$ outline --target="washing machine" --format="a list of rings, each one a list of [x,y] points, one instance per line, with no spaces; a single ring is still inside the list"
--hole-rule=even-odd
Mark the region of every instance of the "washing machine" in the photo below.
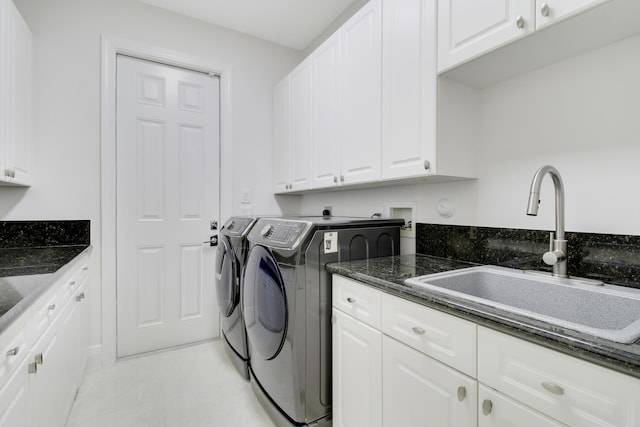
[[[248,245],[247,235],[257,220],[252,217],[230,217],[221,229],[217,249],[215,279],[215,286],[221,321],[221,329],[225,344],[226,351],[234,365],[244,378],[249,379],[249,358],[246,333],[240,303],[242,270],[248,253]]]
[[[325,269],[326,263],[398,255],[400,246],[400,227],[404,224],[404,220],[336,217],[300,217],[296,218],[260,218],[248,235],[250,249],[243,275],[242,308],[248,337],[251,384],[259,399],[277,425],[288,426],[331,426],[331,276]]]

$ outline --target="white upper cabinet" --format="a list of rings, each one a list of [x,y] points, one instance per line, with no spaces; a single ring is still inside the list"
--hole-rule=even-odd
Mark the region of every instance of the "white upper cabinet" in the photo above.
[[[571,16],[586,9],[611,0],[536,0],[536,29],[541,29],[548,25]]]
[[[289,79],[287,77],[274,88],[273,115],[273,170],[274,192],[281,193],[289,190],[289,180],[290,176],[289,171],[289,114]]]
[[[274,88],[274,129],[273,166],[274,192],[279,193],[300,190],[305,190],[311,188],[310,158],[311,140],[311,100],[312,70],[311,63],[308,59],[297,67],[281,82]]]
[[[438,73],[447,78],[477,88],[484,88],[505,80],[583,53],[616,41],[640,34],[640,1],[634,0],[438,0]]]
[[[312,72],[311,61],[307,60],[300,64],[290,75],[290,139],[289,143],[291,155],[290,162],[290,180],[291,190],[302,190],[311,188],[310,160],[311,126],[311,98]]]
[[[438,0],[438,71],[442,72],[456,65],[474,58],[526,35],[534,31],[534,0]]]
[[[311,59],[313,64],[312,113],[312,187],[316,188],[331,187],[339,184],[340,168],[340,91],[341,78],[340,67],[341,62],[340,37],[340,32],[336,32],[312,53]]]
[[[427,175],[432,172],[436,159],[436,119],[437,97],[436,60],[436,0],[384,0],[383,5],[382,98],[383,102],[382,123],[382,179],[393,179]]]
[[[0,0],[0,185],[30,185],[31,105],[31,92],[32,36],[31,31],[15,6],[10,0]]]
[[[381,132],[382,108],[381,89],[382,13],[381,0],[371,0],[340,28],[342,57],[341,55],[341,109],[342,113],[341,132],[341,181],[347,184],[376,181],[380,180],[381,162]]]

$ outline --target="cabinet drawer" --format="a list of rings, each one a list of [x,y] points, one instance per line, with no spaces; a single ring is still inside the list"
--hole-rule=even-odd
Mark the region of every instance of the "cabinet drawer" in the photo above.
[[[334,307],[371,326],[377,329],[381,329],[381,298],[382,292],[357,282],[334,274],[332,284],[332,301]]]
[[[28,325],[29,316],[24,314],[18,318],[5,330],[0,335],[0,389],[6,383],[12,374],[28,354],[31,344]]]
[[[59,280],[60,281],[56,284],[59,288],[60,302],[63,306],[86,280],[88,275],[87,259],[84,256],[72,270]]]
[[[478,417],[478,427],[562,427],[565,425],[559,423],[528,407],[507,397],[496,391],[481,384],[480,383],[478,391],[478,402],[479,406]]]
[[[62,307],[60,296],[60,282],[54,284],[34,303],[32,313],[33,331],[34,335],[32,340],[36,341],[55,319]]]
[[[385,334],[394,338],[474,378],[476,377],[476,325],[473,323],[385,293],[382,297],[382,329]]]
[[[566,424],[580,426],[640,426],[640,407],[637,400],[640,395],[640,380],[534,344],[486,328],[478,327],[478,380],[527,405]]]

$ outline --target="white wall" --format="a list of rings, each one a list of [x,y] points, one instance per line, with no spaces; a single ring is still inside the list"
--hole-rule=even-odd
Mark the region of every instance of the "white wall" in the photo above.
[[[233,167],[233,212],[239,211],[241,188],[250,186],[258,211],[276,212],[280,209],[271,191],[271,109],[272,87],[303,58],[299,52],[192,19],[183,17],[131,0],[16,0],[16,4],[30,26],[34,35],[34,154],[32,162],[34,173],[33,186],[28,189],[1,188],[0,193],[0,218],[7,220],[46,219],[90,219],[92,243],[95,247],[92,258],[93,314],[91,325],[93,343],[100,343],[100,228],[100,70],[101,34],[120,39],[124,39],[204,58],[230,66],[232,76],[231,99]],[[263,173],[270,179],[259,179]]]
[[[478,180],[450,183],[409,185],[376,189],[318,193],[302,196],[301,213],[319,213],[324,205],[333,205],[335,215],[369,215],[389,201],[417,201],[417,222],[537,229],[554,229],[554,193],[549,176],[543,184],[539,217],[528,217],[525,213],[530,183],[535,171],[544,164],[551,164],[559,170],[564,180],[566,201],[566,227],[568,231],[622,234],[640,234],[640,137],[640,35],[529,73],[480,91]],[[436,212],[436,203],[446,197],[455,203],[455,215],[444,219]]]

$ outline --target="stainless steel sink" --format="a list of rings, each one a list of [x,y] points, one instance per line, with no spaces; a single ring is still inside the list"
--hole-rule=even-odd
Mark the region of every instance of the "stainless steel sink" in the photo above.
[[[592,286],[580,280],[527,274],[520,270],[491,266],[482,266],[406,279],[405,284],[421,287],[442,294],[487,305],[516,314],[544,321],[551,324],[620,343],[633,343],[640,337],[640,291],[615,285]]]

